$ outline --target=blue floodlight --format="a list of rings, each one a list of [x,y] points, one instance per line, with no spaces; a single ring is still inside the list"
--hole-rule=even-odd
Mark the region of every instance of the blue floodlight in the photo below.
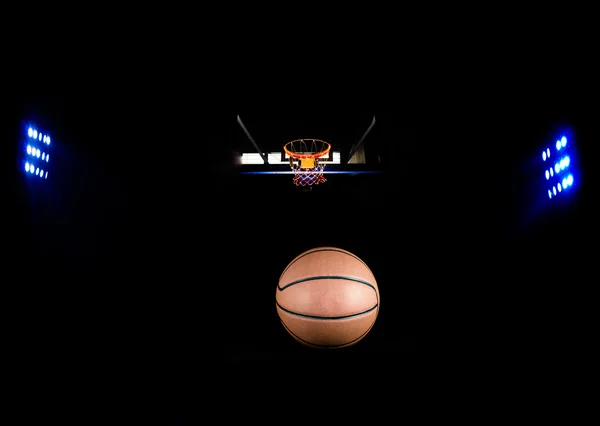
[[[51,137],[46,131],[32,124],[28,124],[25,129],[23,155],[23,169],[26,175],[40,179],[47,179],[50,166],[50,156]]]
[[[549,199],[566,196],[573,191],[577,184],[576,176],[578,175],[574,163],[574,153],[572,139],[562,134],[557,140],[552,143],[550,147],[545,147],[541,155],[544,169],[543,174],[545,181],[544,191]]]

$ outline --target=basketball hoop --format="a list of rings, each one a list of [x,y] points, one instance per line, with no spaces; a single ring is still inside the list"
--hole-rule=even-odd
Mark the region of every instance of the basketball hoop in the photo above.
[[[293,182],[297,186],[307,186],[327,182],[323,174],[325,166],[325,162],[319,159],[329,154],[331,146],[328,142],[316,139],[298,139],[284,144],[284,151],[289,157],[290,166],[294,174]]]

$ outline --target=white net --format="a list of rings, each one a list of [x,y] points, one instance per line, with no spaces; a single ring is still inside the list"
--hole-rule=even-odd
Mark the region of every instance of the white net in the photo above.
[[[301,167],[301,162],[297,160],[294,161],[291,161],[292,170],[294,171],[293,183],[297,186],[307,186],[321,183],[326,182],[323,172],[325,167],[324,163],[319,164],[316,160],[313,168],[305,168]]]

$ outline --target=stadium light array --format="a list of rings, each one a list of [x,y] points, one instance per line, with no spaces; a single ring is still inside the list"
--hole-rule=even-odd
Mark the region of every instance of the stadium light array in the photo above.
[[[572,191],[573,187],[576,183],[574,175],[576,175],[573,162],[572,147],[572,143],[566,136],[562,136],[551,145],[546,147],[541,154],[544,165],[544,177],[546,184],[544,189],[549,199],[553,199],[557,197],[562,196]]]
[[[47,179],[50,166],[50,149],[52,142],[50,135],[45,131],[40,129],[32,125],[28,125],[25,130],[24,157],[23,166],[23,170],[27,175],[41,179]]]

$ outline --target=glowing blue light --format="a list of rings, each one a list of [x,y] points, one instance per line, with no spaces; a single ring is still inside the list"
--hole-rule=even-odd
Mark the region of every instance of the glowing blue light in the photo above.
[[[367,171],[363,170],[356,170],[352,171],[346,170],[330,170],[328,171],[324,171],[324,174],[337,174],[344,175],[373,174],[380,174],[384,171],[372,170]],[[291,170],[284,170],[266,171],[262,170],[260,171],[248,171],[240,172],[240,174],[245,175],[274,175],[292,174],[297,173]]]
[[[34,174],[42,179],[48,177],[49,166],[42,167],[44,162],[49,163],[49,147],[45,146],[50,144],[50,136],[43,129],[37,128],[32,122],[31,125],[25,126],[23,130],[26,135],[25,137],[24,145],[21,149],[25,151],[23,154],[22,162],[24,170],[27,174]]]
[[[542,169],[544,174],[545,180],[549,182],[544,189],[548,191],[549,198],[552,199],[562,193],[568,193],[573,185],[574,176],[576,170],[571,170],[574,165],[572,161],[573,158],[572,145],[568,143],[567,137],[562,135],[550,146],[555,146],[557,151],[560,151],[559,159],[557,158],[552,166]],[[553,148],[547,148],[543,151],[542,158],[545,162],[550,158]]]

